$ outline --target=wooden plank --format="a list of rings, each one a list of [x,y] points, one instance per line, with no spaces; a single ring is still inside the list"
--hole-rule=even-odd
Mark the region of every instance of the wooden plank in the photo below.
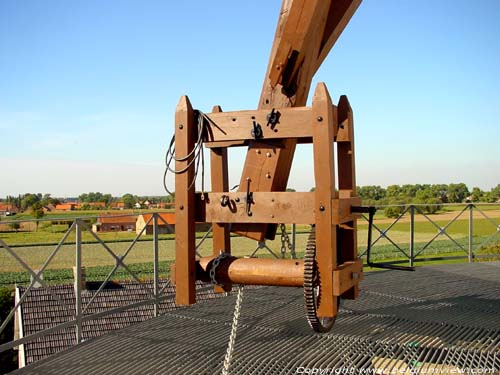
[[[204,209],[197,210],[196,222],[231,223],[286,223],[309,224],[313,223],[315,219],[314,206],[314,192],[253,192],[253,204],[251,204],[251,216],[248,215],[247,210],[246,193],[241,192],[221,193],[206,193],[203,202],[200,198],[201,194],[196,195],[197,206],[204,205]],[[228,206],[222,207],[221,202],[223,196],[227,196],[229,200]]]
[[[192,183],[194,176],[194,162],[186,172],[176,175],[175,184],[176,200],[175,198],[176,220],[176,232],[175,236],[176,256],[175,280],[176,288],[176,303],[179,305],[188,305],[196,302],[195,275],[195,187]],[[179,158],[187,155],[194,149],[197,133],[194,121],[194,112],[190,102],[187,96],[182,96],[177,106],[175,116],[176,157]],[[179,171],[186,169],[189,164],[193,159],[194,155],[183,161],[175,161],[175,169]]]
[[[332,104],[330,96],[324,84],[319,83],[315,91],[312,105],[313,111],[313,141],[315,192],[316,254],[319,284],[319,291],[317,313],[319,317],[334,317],[338,311],[337,298],[333,298],[333,271],[337,265],[336,249],[337,249],[336,229],[332,222],[332,199],[336,198],[335,194],[334,133],[334,129],[337,125],[336,113]]]
[[[229,192],[228,165],[227,148],[213,148],[210,153],[211,159],[211,188],[212,192]],[[213,242],[213,256],[219,256],[220,252],[231,253],[230,230],[229,225],[224,223],[214,222],[212,226]],[[227,284],[221,287],[217,285],[213,288],[216,293],[228,292],[232,289],[230,284]],[[215,106],[212,111],[214,113],[222,113],[222,110],[220,106]]]
[[[210,143],[212,147],[217,146],[217,142],[223,142],[243,140],[255,140],[251,132],[254,126],[254,122],[258,125],[263,132],[259,141],[271,139],[296,138],[303,138],[312,137],[311,118],[311,109],[308,107],[299,107],[276,110],[279,121],[276,125],[268,124],[267,116],[271,113],[269,110],[211,113],[207,115],[212,121],[207,122],[205,142]]]

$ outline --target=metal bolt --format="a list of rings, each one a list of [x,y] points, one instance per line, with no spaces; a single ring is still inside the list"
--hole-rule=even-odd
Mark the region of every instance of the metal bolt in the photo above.
[[[182,206],[181,204],[179,207],[180,210],[183,210],[184,208],[183,204]]]
[[[274,214],[271,214],[271,218],[274,218]]]
[[[236,197],[235,200],[236,203],[240,202],[240,198],[238,197]]]
[[[323,117],[322,116],[318,116],[317,119],[318,122],[322,122],[323,121]]]
[[[320,211],[325,211],[325,209],[324,205],[320,205],[320,209],[319,207]]]
[[[271,178],[271,174],[269,173],[267,173],[266,176],[266,178],[270,179]]]
[[[267,157],[271,157],[271,153],[269,152],[267,152],[266,155]]]
[[[260,150],[256,150],[256,154],[261,154],[261,151]]]
[[[183,128],[183,124],[179,124],[178,128],[182,130]]]

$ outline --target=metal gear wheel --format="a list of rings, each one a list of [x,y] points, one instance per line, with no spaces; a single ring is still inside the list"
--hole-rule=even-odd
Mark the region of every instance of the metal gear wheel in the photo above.
[[[330,331],[335,321],[335,317],[331,318],[323,318],[317,316],[317,310],[319,291],[316,260],[316,247],[315,226],[312,227],[307,241],[304,258],[304,295],[306,311],[306,317],[309,324],[314,331],[323,333]]]

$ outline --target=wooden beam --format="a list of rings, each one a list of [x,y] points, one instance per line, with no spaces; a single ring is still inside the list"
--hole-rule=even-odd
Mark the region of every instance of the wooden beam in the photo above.
[[[327,21],[333,0],[293,0],[283,2],[273,45],[259,104],[259,109],[266,109],[305,106],[313,77],[320,65],[318,59],[322,57],[336,40],[336,38],[324,38]],[[249,142],[249,147],[240,183],[240,190],[248,177],[252,180],[254,191],[284,191],[286,188],[297,141],[293,139],[287,139],[276,153],[271,163],[267,162],[265,167],[271,174],[271,178],[266,178],[266,173],[263,166],[266,161],[264,156],[268,150],[261,149],[262,153],[257,155],[252,141]],[[256,240],[273,239],[277,226],[253,226],[250,230],[248,227],[235,225],[233,231]],[[285,66],[294,48],[299,48],[297,61],[292,70],[293,82],[289,80],[285,83],[289,86],[284,89],[282,75],[276,73],[276,66]],[[341,31],[341,21],[338,27],[334,27],[332,33]],[[346,15],[342,20],[348,20]],[[292,92],[290,86],[294,86]],[[280,68],[281,72],[286,69]]]
[[[220,148],[212,148],[210,153],[211,159],[211,188],[212,192],[228,192],[229,189],[227,148],[222,147]],[[230,254],[231,252],[231,246],[229,225],[224,223],[214,222],[212,226],[213,242],[213,255],[218,256],[221,251]],[[215,293],[228,292],[231,290],[231,283],[221,286],[215,286],[214,289]],[[222,110],[220,106],[214,106],[212,113],[222,113]]]
[[[338,119],[337,149],[338,171],[339,193],[341,198],[348,199],[357,200],[358,203],[353,205],[361,206],[361,200],[356,197],[355,158],[354,145],[353,112],[346,96],[341,96],[337,107]],[[345,225],[338,228],[339,263],[354,261],[358,259],[357,252],[357,222],[355,216],[351,220],[345,221]],[[344,292],[342,296],[345,299],[356,299],[360,291],[357,283],[352,288]]]
[[[322,40],[321,47],[316,63],[316,69],[318,69],[338,39],[362,1],[360,0],[333,0],[331,3],[325,28]]]
[[[320,288],[318,299],[317,316],[322,317],[334,317],[338,311],[337,298],[333,298],[333,271],[337,265],[337,248],[336,227],[332,222],[332,199],[336,198],[334,162],[335,158],[334,151],[334,131],[337,125],[336,113],[333,109],[330,96],[324,84],[320,83],[317,87],[314,96],[312,105],[313,111],[313,143],[315,186],[315,212],[316,234],[316,253],[318,276]]]
[[[255,125],[262,132],[257,141],[262,141],[274,139],[299,138],[308,138],[312,137],[311,119],[311,109],[308,107],[299,107],[297,108],[288,108],[277,110],[274,113],[278,120],[276,124],[270,124],[268,120],[269,110],[246,111],[211,113],[207,115],[211,121],[206,121],[206,135],[204,140],[206,145],[213,147],[217,147],[217,142],[242,141],[254,141],[255,137],[252,134]]]
[[[176,171],[185,170],[187,171],[176,175],[175,184],[176,233],[175,238],[176,264],[175,274],[176,294],[176,305],[188,305],[196,302],[195,280],[196,282],[195,268],[195,187],[192,182],[194,177],[194,163],[188,168],[193,159],[194,155],[184,160],[176,160],[175,165]],[[191,104],[187,96],[182,96],[177,106],[175,116],[175,129],[176,149],[175,153],[177,158],[183,157],[190,154],[194,147],[197,135],[194,119],[194,112]]]
[[[253,203],[248,207],[246,193],[242,192],[222,193],[205,193],[205,198],[201,201],[199,192],[196,196],[197,213],[195,218],[197,222],[230,223],[285,223],[308,224],[313,223],[315,218],[314,213],[314,192],[253,192]],[[227,205],[222,206],[221,204],[223,197],[227,197]],[[251,215],[248,215],[248,208],[251,210]]]

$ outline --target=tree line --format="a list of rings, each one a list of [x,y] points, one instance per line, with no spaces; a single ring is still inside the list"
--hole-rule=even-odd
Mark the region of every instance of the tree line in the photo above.
[[[114,203],[123,202],[123,208],[131,209],[136,207],[147,201],[157,203],[163,202],[164,203],[173,202],[173,196],[140,196],[127,193],[120,197],[115,197],[110,194],[104,194],[100,192],[81,193],[77,198],[56,198],[51,196],[51,194],[31,193],[21,194],[17,196],[8,195],[5,199],[0,199],[0,202],[12,205],[20,212],[30,212],[35,218],[39,218],[43,216],[44,208],[51,207],[55,207],[63,203],[72,202],[78,202],[82,210],[88,210],[109,209]],[[102,203],[99,205],[95,204]]]
[[[418,204],[425,213],[434,213],[440,210],[445,203],[474,203],[478,202],[491,203],[497,203],[500,199],[500,184],[488,191],[484,191],[477,187],[473,187],[471,191],[464,183],[454,183],[450,184],[417,184],[391,185],[384,188],[378,185],[362,186],[357,186],[357,193],[363,200],[363,205],[391,205],[400,207],[386,207],[385,214],[390,217],[398,216],[405,209],[405,205],[410,204]]]

